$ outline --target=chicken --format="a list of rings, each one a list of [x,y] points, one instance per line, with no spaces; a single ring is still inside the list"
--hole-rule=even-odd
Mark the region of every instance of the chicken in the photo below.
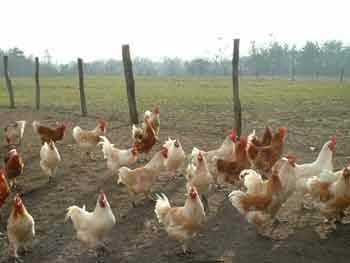
[[[324,170],[333,171],[333,158],[335,153],[336,147],[336,138],[333,136],[330,140],[325,143],[324,144],[315,161],[311,163],[300,164],[296,164],[297,187],[302,193],[307,179],[313,177],[318,177],[323,169]]]
[[[350,205],[350,172],[349,168],[344,168],[341,175],[337,177],[336,181],[332,182],[328,189],[329,194],[327,194],[328,198],[323,198],[324,202],[321,203],[320,210],[321,214],[326,217],[327,220],[335,219],[341,222],[342,218],[345,216],[344,212]]]
[[[183,165],[186,158],[186,156],[181,144],[179,140],[168,138],[168,139],[163,146],[163,147],[167,148],[168,153],[168,157],[164,159],[164,165],[167,170],[167,171],[171,172],[174,179],[179,169],[181,169]]]
[[[202,151],[203,154],[207,161],[210,172],[213,176],[215,181],[217,181],[218,170],[217,169],[217,161],[218,159],[227,160],[234,160],[235,158],[235,144],[237,143],[238,139],[237,134],[235,130],[229,130],[225,139],[221,145],[218,149],[211,150],[206,152]]]
[[[137,150],[140,153],[147,153],[150,151],[157,141],[157,139],[155,131],[149,119],[145,118],[145,124],[143,128],[137,128],[134,124],[132,129],[133,145]]]
[[[0,167],[0,209],[4,203],[9,195],[10,193],[10,189],[6,178],[1,169]]]
[[[241,173],[246,174],[244,178],[244,184],[247,189],[246,192],[237,190],[230,193],[229,198],[233,206],[237,209],[240,214],[244,215],[247,221],[257,226],[258,233],[262,234],[262,231],[270,220],[275,218],[276,215],[282,205],[294,191],[295,187],[295,176],[294,163],[293,159],[284,158],[274,166],[271,177],[267,180],[263,180],[261,175],[253,170],[246,170]]]
[[[52,128],[41,125],[40,122],[34,120],[32,124],[34,132],[38,134],[42,142],[43,145],[45,143],[43,142],[48,142],[51,140],[55,142],[62,140],[65,134],[66,126],[65,124],[61,123],[61,124],[57,122],[56,125],[57,127],[53,129]]]
[[[187,192],[187,198],[184,206],[180,207],[171,207],[167,197],[163,194],[159,195],[157,193],[157,199],[155,207],[155,213],[160,224],[164,225],[166,231],[170,237],[182,243],[183,254],[188,252],[188,242],[196,236],[200,230],[204,223],[205,218],[205,214],[202,202],[197,191],[195,187],[190,187]]]
[[[10,248],[13,252],[13,256],[17,259],[19,258],[18,251],[22,246],[25,250],[34,238],[35,234],[35,223],[33,217],[29,213],[23,203],[18,194],[14,199],[14,203],[8,222],[7,227],[7,231]]]
[[[68,207],[65,220],[71,219],[73,223],[74,229],[76,230],[77,238],[80,241],[89,248],[95,248],[104,247],[103,243],[102,243],[107,234],[111,231],[116,222],[115,217],[108,201],[104,193],[101,191],[99,194],[97,201],[96,206],[93,212],[86,211],[85,205],[81,208],[77,206],[72,206]]]
[[[151,189],[160,173],[161,170],[164,166],[164,161],[168,156],[168,151],[166,147],[161,147],[161,150],[156,153],[153,157],[144,167],[140,167],[132,170],[126,167],[119,168],[119,175],[117,183],[120,184],[124,184],[127,188],[130,197],[134,208],[136,206],[135,201],[136,196],[142,194],[146,197],[150,197]]]
[[[122,166],[129,166],[135,163],[136,162],[138,157],[137,150],[135,147],[129,148],[131,149],[126,149],[122,150],[115,147],[113,143],[112,145],[109,140],[104,136],[99,136],[102,141],[98,144],[102,145],[102,151],[105,159],[107,159],[107,166],[110,171],[114,174],[118,174],[118,169]]]
[[[40,166],[45,175],[49,176],[48,177],[49,182],[50,182],[52,177],[56,172],[58,165],[61,160],[61,158],[60,154],[57,149],[54,142],[51,140],[47,143],[46,141],[44,144],[41,148],[40,153]]]
[[[92,158],[91,153],[96,147],[100,141],[100,136],[105,136],[106,134],[106,123],[104,120],[100,119],[98,125],[92,130],[84,130],[77,126],[73,128],[73,137],[76,142],[79,146],[86,154],[91,160]]]
[[[206,159],[201,151],[196,148],[194,148],[192,152],[192,159],[189,164],[187,168],[186,178],[187,180],[186,189],[190,189],[191,187],[195,187],[200,195],[204,206],[205,211],[208,212],[209,210],[209,205],[207,195],[210,190],[213,183],[213,178],[209,170]]]
[[[17,121],[6,126],[4,130],[5,134],[5,140],[8,146],[9,145],[21,144],[24,133],[25,125],[26,127],[26,121],[24,120],[20,120],[22,121]]]
[[[266,127],[262,138],[260,139],[255,135],[255,131],[254,129],[253,133],[248,136],[248,143],[250,143],[254,144],[254,145],[259,147],[263,146],[267,146],[271,144],[272,138],[273,137],[271,129],[268,127]]]
[[[298,189],[303,191],[302,192],[302,193],[310,195],[312,198],[313,202],[317,202],[321,201],[324,202],[329,200],[330,199],[330,195],[329,188],[331,184],[337,180],[337,175],[331,171],[324,169],[318,175],[307,178],[304,180],[298,180]]]
[[[295,192],[296,188],[296,184],[297,180],[296,175],[296,157],[292,155],[288,155],[287,157],[283,157],[278,161],[275,164],[272,168],[273,172],[278,172],[278,175],[280,179],[282,188],[281,203],[282,204],[289,199],[290,196]]]
[[[151,125],[155,132],[155,136],[158,138],[160,127],[160,110],[159,106],[157,106],[151,111],[147,110],[144,115],[144,119],[143,128],[145,127],[146,119],[148,119],[149,120]]]
[[[253,169],[258,170],[264,177],[268,177],[271,172],[272,166],[282,157],[284,141],[286,136],[287,128],[279,128],[276,133],[272,136],[271,144],[267,146],[260,146],[262,147],[257,146],[253,143],[248,144],[247,151],[248,157],[251,163]]]
[[[217,181],[226,182],[235,185],[240,186],[241,182],[239,175],[245,169],[250,168],[250,163],[248,159],[246,150],[247,144],[247,137],[242,136],[235,146],[235,160],[229,160],[217,159],[217,169],[219,173],[219,179],[221,179]]]
[[[314,176],[305,180],[304,188],[304,192],[308,193],[313,197],[313,201],[320,210],[321,214],[326,217],[327,220],[335,219],[335,220],[339,221],[343,218],[345,209],[350,206],[350,171],[349,167],[343,169],[340,173],[335,173],[331,171],[325,170],[322,171],[319,176]]]
[[[20,154],[19,153],[16,149],[11,149],[7,154],[7,155],[4,160],[5,164],[5,168],[6,176],[9,182],[11,188],[14,188],[16,185],[16,178],[21,175],[23,174],[23,172],[24,164]]]

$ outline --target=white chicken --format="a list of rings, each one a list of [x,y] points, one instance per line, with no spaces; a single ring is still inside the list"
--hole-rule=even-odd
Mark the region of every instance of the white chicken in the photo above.
[[[45,175],[49,176],[48,177],[49,182],[51,181],[52,177],[56,172],[59,162],[61,162],[61,158],[60,154],[57,149],[54,142],[50,139],[49,143],[45,142],[40,151],[40,166]]]
[[[19,258],[18,249],[22,247],[26,249],[29,244],[31,243],[34,238],[35,234],[35,223],[33,217],[29,214],[22,201],[19,195],[15,195],[14,204],[8,221],[7,228],[8,239],[10,244],[10,248],[13,252],[13,256],[17,259]]]
[[[191,187],[187,193],[187,198],[184,207],[171,207],[168,198],[164,194],[158,195],[157,193],[157,199],[155,207],[155,212],[158,220],[161,224],[165,226],[165,229],[170,237],[182,243],[183,254],[188,252],[188,241],[194,238],[200,230],[204,222],[205,218],[205,214],[202,202],[195,187]]]
[[[297,190],[304,195],[306,190],[305,186],[308,179],[314,177],[318,177],[322,170],[326,170],[333,171],[333,158],[336,148],[336,139],[337,138],[333,137],[324,144],[315,161],[311,163],[301,164],[295,164],[295,169],[297,181]]]
[[[114,144],[111,144],[109,140],[104,136],[99,136],[102,141],[98,144],[102,146],[102,150],[104,157],[107,161],[107,166],[110,171],[114,174],[118,174],[118,169],[122,166],[129,166],[133,164],[137,161],[138,156],[137,151],[135,147],[133,147],[129,149],[119,149],[114,146]]]
[[[93,212],[89,212],[85,210],[85,205],[81,208],[77,206],[71,206],[67,208],[66,221],[70,218],[72,221],[77,234],[77,239],[89,248],[94,248],[103,247],[103,240],[116,223],[115,217],[108,201],[104,193],[100,191],[97,201],[96,206]]]
[[[324,144],[315,161],[311,163],[299,164],[295,164],[296,174],[298,180],[304,178],[309,178],[313,176],[318,176],[322,170],[326,169],[327,170],[333,171],[333,158],[336,148],[336,139],[337,138],[333,137],[331,139]]]
[[[168,139],[163,146],[163,147],[167,148],[168,152],[168,157],[164,159],[164,165],[167,170],[168,171],[172,173],[174,179],[179,169],[181,169],[183,165],[186,158],[186,156],[181,144],[179,140],[168,138]]]
[[[206,158],[202,152],[196,148],[193,148],[191,156],[191,160],[188,165],[186,172],[186,177],[187,181],[186,188],[189,189],[193,186],[197,189],[202,199],[204,206],[206,213],[209,208],[209,204],[207,199],[207,195],[209,192],[213,183],[213,178],[209,170]]]
[[[24,120],[20,120],[22,121],[17,121],[8,125],[4,130],[5,132],[5,138],[7,145],[16,144],[17,141],[19,145],[21,144],[24,133],[25,125],[26,127],[26,121]]]

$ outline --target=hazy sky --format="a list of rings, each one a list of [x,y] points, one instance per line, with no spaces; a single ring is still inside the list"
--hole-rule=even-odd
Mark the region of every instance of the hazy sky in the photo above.
[[[0,38],[0,48],[6,49],[16,45],[27,53],[41,57],[45,49],[49,50],[55,61],[66,62],[79,56],[88,61],[95,59],[121,58],[121,44],[130,43],[132,55],[158,59],[164,56],[190,58],[201,56],[213,56],[220,47],[226,50],[227,55],[231,53],[231,39],[236,37],[241,38],[241,53],[247,54],[250,41],[255,40],[262,45],[274,38],[279,41],[301,45],[307,40],[323,41],[329,39],[338,39],[350,44],[349,18],[350,2],[345,0],[320,1],[310,0],[230,0],[201,1],[193,0],[126,0],[122,1],[92,0],[0,0],[0,22],[1,27]]]

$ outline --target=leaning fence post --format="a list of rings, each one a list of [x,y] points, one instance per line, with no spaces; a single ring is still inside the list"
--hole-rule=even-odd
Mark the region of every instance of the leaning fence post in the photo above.
[[[40,108],[40,91],[39,74],[39,58],[37,57],[35,57],[35,83],[36,87],[35,94],[35,98],[36,110],[39,110]]]
[[[122,55],[124,68],[124,72],[126,85],[128,101],[130,118],[133,124],[137,124],[138,122],[138,116],[136,104],[135,91],[135,83],[133,74],[132,63],[130,55],[130,52],[129,45],[123,45],[122,48]]]
[[[15,108],[15,103],[13,90],[11,80],[9,76],[8,67],[8,56],[4,56],[3,58],[4,66],[4,73],[6,86],[8,90],[10,103],[10,108]]]
[[[83,66],[83,62],[81,58],[78,58],[77,63],[78,61],[78,68],[79,78],[79,82],[80,96],[81,106],[82,116],[86,116],[87,114],[86,98],[85,96],[84,83]]]
[[[233,92],[233,105],[235,124],[235,128],[239,136],[241,135],[242,124],[241,109],[241,105],[239,95],[239,39],[234,39],[233,59],[232,60],[232,72]]]

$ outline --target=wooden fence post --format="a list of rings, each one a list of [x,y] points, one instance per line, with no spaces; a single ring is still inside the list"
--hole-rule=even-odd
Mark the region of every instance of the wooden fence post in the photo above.
[[[132,124],[137,124],[138,122],[138,116],[136,104],[135,91],[135,83],[133,74],[132,63],[130,55],[130,52],[129,45],[122,45],[122,55],[124,68],[124,72],[126,85],[128,101],[130,118]]]
[[[239,39],[234,39],[233,57],[232,62],[232,71],[233,91],[233,106],[235,122],[235,128],[239,136],[241,136],[242,127],[241,110],[241,105],[239,95]]]
[[[343,83],[344,77],[344,67],[342,67],[340,74],[340,83]]]
[[[39,74],[39,58],[37,57],[35,57],[35,85],[36,83],[35,98],[36,110],[39,110],[40,108],[40,91]]]
[[[8,56],[4,56],[3,58],[4,66],[4,72],[5,80],[9,95],[10,104],[10,108],[15,108],[15,103],[13,90],[11,80],[9,76],[8,67]]]
[[[84,83],[83,66],[83,62],[81,58],[78,58],[77,62],[78,64],[79,82],[80,96],[81,106],[82,116],[87,116],[87,111],[86,100],[84,87]]]

